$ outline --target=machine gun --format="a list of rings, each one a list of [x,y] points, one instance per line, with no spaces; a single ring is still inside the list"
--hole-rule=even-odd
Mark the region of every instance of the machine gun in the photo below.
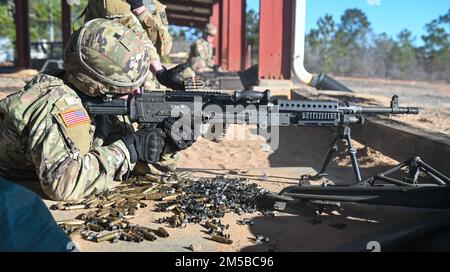
[[[345,103],[327,101],[287,100],[282,99],[271,101],[270,92],[240,91],[233,93],[210,92],[198,91],[193,92],[171,91],[146,91],[141,94],[130,96],[128,100],[116,99],[105,101],[98,99],[87,99],[83,104],[91,115],[127,115],[132,122],[136,122],[143,126],[157,126],[169,117],[180,117],[187,113],[195,120],[199,120],[203,123],[218,124],[243,123],[253,123],[259,126],[270,127],[304,126],[311,127],[332,127],[337,128],[337,136],[331,145],[325,160],[318,174],[313,177],[302,177],[302,182],[297,186],[288,187],[276,196],[281,199],[288,200],[299,198],[304,200],[339,201],[361,202],[366,203],[421,207],[450,207],[450,179],[429,166],[416,157],[386,172],[363,181],[358,163],[356,150],[352,144],[350,125],[360,125],[364,123],[365,117],[369,115],[418,114],[420,110],[416,107],[400,107],[398,97],[393,96],[390,107],[363,107],[349,102]],[[326,176],[326,170],[333,155],[338,149],[338,143],[341,139],[346,141],[355,176],[356,182],[353,186],[305,186],[305,179],[311,179],[316,180]],[[402,180],[386,177],[390,174],[407,166],[408,177]],[[423,186],[418,183],[419,173],[425,173],[436,183],[431,186]],[[437,198],[426,195],[434,192],[441,197]],[[424,198],[430,201],[417,201],[417,198]],[[251,116],[258,116],[263,118],[252,119]],[[382,181],[383,185],[376,184],[376,181]],[[446,191],[443,195],[441,188]],[[248,106],[253,106],[249,111]],[[259,110],[264,107],[264,112]]]

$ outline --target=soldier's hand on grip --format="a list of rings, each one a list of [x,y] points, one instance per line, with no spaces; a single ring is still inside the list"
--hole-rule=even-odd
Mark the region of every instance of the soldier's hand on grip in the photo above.
[[[158,128],[145,128],[140,130],[135,133],[124,136],[122,139],[126,145],[130,153],[131,162],[134,163],[138,162],[149,163],[155,163],[159,161],[165,145],[165,141],[164,139],[165,135],[163,130]]]
[[[157,72],[156,73],[156,77],[159,83],[160,83],[165,86],[174,90],[185,90],[184,79],[183,81],[182,73],[188,66],[188,64],[181,64],[169,70],[168,71],[165,67]]]

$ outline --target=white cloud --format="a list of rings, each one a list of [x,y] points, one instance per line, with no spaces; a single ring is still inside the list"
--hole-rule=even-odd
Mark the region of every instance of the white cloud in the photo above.
[[[381,5],[381,0],[367,0],[367,4],[371,6],[377,6]]]

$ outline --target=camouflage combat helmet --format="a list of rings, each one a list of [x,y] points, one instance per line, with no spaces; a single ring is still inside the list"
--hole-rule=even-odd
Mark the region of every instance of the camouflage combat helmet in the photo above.
[[[139,39],[135,33],[124,25],[112,20],[102,19],[95,19],[86,23],[83,28],[73,34],[65,51],[64,56],[66,75],[66,80],[72,84],[80,91],[91,96],[96,96],[104,94],[126,94],[131,92],[143,83],[149,71],[150,61],[150,51],[147,43]]]
[[[145,12],[139,15],[139,19],[142,23],[148,34],[151,41],[152,41],[160,56],[165,56],[169,54],[172,48],[172,38],[169,32],[169,25],[166,12],[166,6],[162,4],[156,0],[144,0],[145,5],[147,9]]]
[[[217,33],[217,29],[213,24],[209,23],[204,27],[203,31],[205,34],[215,36]]]

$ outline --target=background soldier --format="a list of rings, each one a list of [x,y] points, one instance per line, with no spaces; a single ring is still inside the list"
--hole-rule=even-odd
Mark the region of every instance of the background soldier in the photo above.
[[[88,97],[128,95],[141,86],[149,71],[152,45],[141,39],[139,35],[115,20],[96,19],[87,23],[83,28],[73,34],[64,55],[66,69],[38,74],[20,91],[0,101],[0,175],[13,180],[23,180],[38,179],[44,192],[53,200],[78,200],[95,192],[100,192],[111,188],[115,181],[121,181],[126,178],[137,162],[154,163],[159,160],[165,146],[172,141],[164,131],[171,131],[171,122],[162,128],[144,129],[122,136],[112,134],[108,126],[102,126],[90,118],[82,102]],[[101,136],[105,141],[96,140]]]
[[[214,25],[209,23],[205,27],[203,30],[203,37],[199,39],[192,45],[189,59],[189,63],[192,70],[196,73],[216,71],[219,69],[215,64],[215,57],[213,45],[214,39],[217,33],[217,29]]]
[[[156,90],[161,88],[161,84],[172,89],[179,90],[184,90],[184,78],[185,64],[171,69],[177,73],[171,73],[172,77],[169,81],[175,82],[177,84],[166,84],[166,79],[159,74],[167,70],[161,65],[161,57],[169,54],[172,47],[172,38],[169,32],[169,25],[165,11],[166,7],[156,0],[108,0],[102,1],[94,0],[90,0],[85,12],[85,20],[88,21],[96,18],[115,19],[137,32],[142,38],[151,42],[154,46],[150,51],[150,56],[151,62],[150,68],[152,73],[149,73],[143,86],[147,90]],[[174,171],[178,157],[175,152],[174,148],[169,145],[165,149],[161,160],[157,163],[153,165],[149,165],[140,163],[135,167],[135,174],[160,174],[169,170]],[[101,121],[103,127],[110,127],[110,122],[104,118]]]
[[[180,90],[184,90],[183,78],[179,77],[177,85],[172,85],[168,86],[164,79],[159,78],[159,73],[165,70],[161,63],[161,57],[169,54],[172,47],[172,38],[169,32],[167,16],[165,11],[166,7],[156,0],[106,0],[102,1],[94,0],[90,0],[85,11],[85,22],[96,18],[117,19],[138,33],[143,33],[142,38],[147,39],[155,46],[151,51],[151,70],[145,83],[144,87],[149,90],[159,89],[161,84],[172,89]]]

